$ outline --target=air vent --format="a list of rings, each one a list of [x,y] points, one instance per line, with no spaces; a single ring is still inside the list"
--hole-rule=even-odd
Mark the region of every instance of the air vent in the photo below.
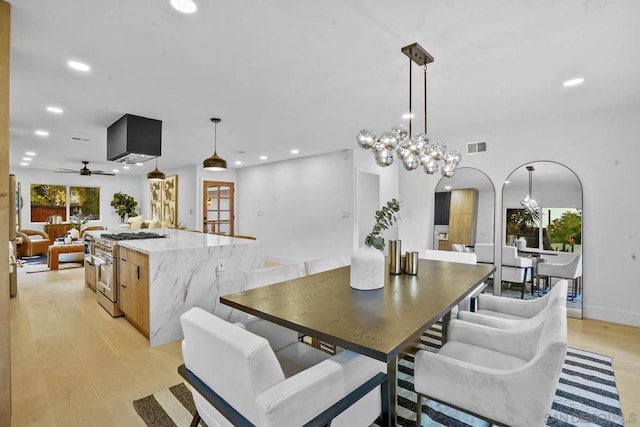
[[[483,153],[487,151],[487,143],[485,142],[473,142],[471,143],[467,143],[467,155]]]
[[[90,142],[91,140],[87,138],[84,138],[73,136],[69,138],[72,139],[70,140],[85,142]]]

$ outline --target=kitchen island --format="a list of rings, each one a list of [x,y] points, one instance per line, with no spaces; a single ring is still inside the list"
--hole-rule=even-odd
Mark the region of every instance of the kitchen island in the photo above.
[[[118,241],[117,278],[120,308],[130,322],[149,337],[151,348],[183,337],[179,319],[180,315],[193,307],[199,307],[229,321],[239,319],[244,315],[219,303],[219,296],[243,291],[242,271],[263,267],[264,253],[262,241],[170,229],[146,230],[165,235],[167,238]]]

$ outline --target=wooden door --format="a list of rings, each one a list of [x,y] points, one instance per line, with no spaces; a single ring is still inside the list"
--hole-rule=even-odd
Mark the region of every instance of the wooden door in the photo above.
[[[217,234],[234,235],[234,183],[230,182],[204,181],[203,210],[203,232]]]

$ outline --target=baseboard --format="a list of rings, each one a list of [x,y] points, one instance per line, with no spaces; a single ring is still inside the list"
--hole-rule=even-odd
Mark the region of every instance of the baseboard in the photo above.
[[[600,320],[615,323],[638,327],[640,327],[640,313],[637,313],[610,309],[596,306],[591,306],[583,305],[583,317],[586,318]]]

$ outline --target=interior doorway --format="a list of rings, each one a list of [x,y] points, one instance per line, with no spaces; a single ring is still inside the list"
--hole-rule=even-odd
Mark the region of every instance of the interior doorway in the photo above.
[[[203,232],[213,234],[234,235],[234,182],[204,181],[203,210]]]

